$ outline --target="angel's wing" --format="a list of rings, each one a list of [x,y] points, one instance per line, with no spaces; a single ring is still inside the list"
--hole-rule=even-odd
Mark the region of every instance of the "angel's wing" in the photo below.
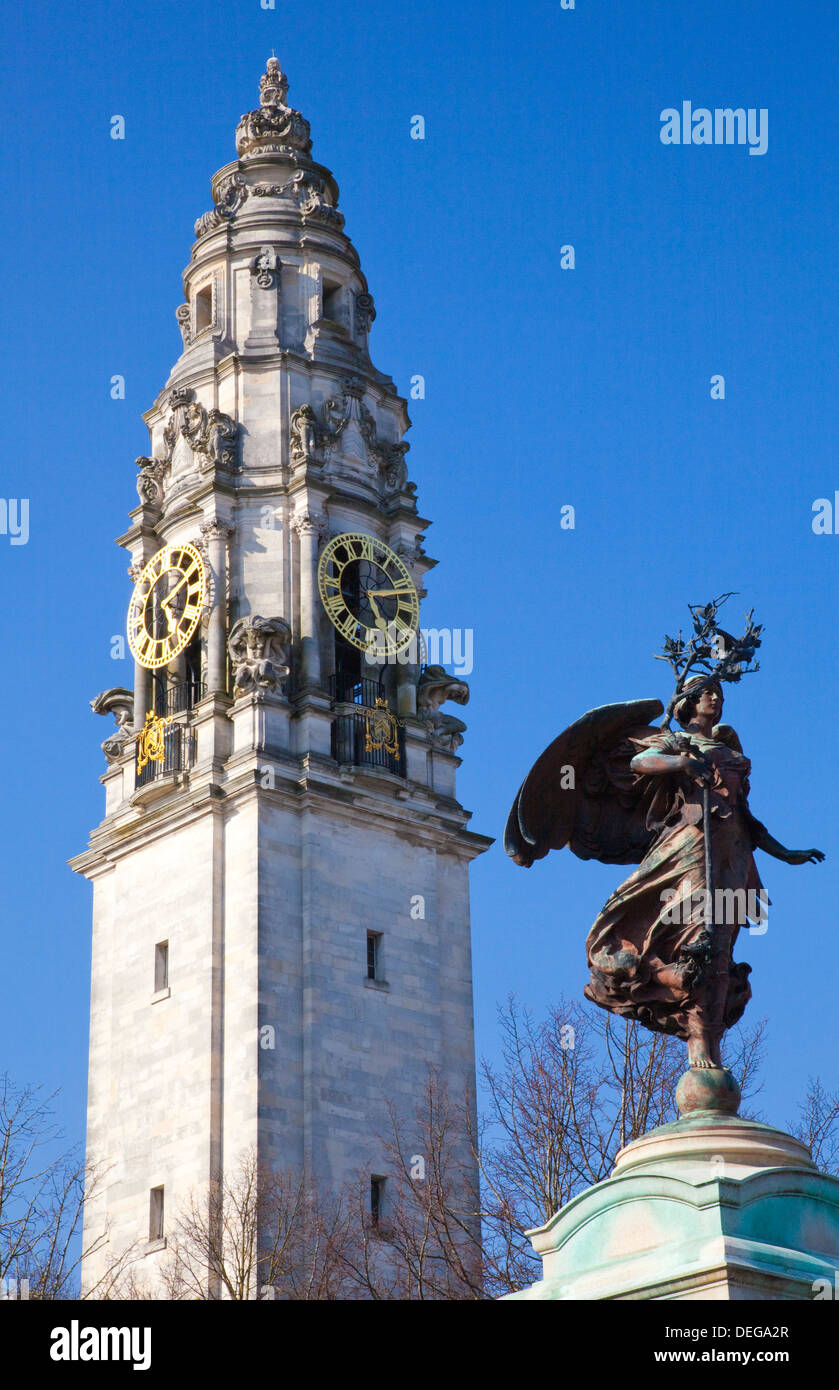
[[[504,837],[505,851],[517,863],[527,867],[553,850],[567,846],[582,859],[594,858],[607,863],[640,863],[655,836],[648,828],[629,766],[629,755],[616,757],[616,750],[630,738],[647,737],[659,732],[649,727],[650,721],[664,712],[659,700],[638,700],[600,707],[585,714],[555,739],[537,760],[523,782],[510,811]]]
[[[742,754],[743,750],[739,737],[733,727],[727,724],[718,724],[713,728],[712,733],[713,738],[724,743],[737,753]]]

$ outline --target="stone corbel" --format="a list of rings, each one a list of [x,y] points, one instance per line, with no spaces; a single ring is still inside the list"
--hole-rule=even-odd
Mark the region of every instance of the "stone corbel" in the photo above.
[[[355,295],[355,333],[362,337],[365,342],[371,326],[376,317],[373,296],[366,292],[360,292]]]
[[[417,716],[425,724],[432,742],[453,755],[463,742],[462,734],[468,729],[465,723],[453,716],[439,713],[440,706],[448,700],[464,705],[469,702],[470,691],[467,683],[447,673],[442,666],[436,665],[427,668],[420,677],[417,688]]]
[[[112,714],[117,727],[115,732],[102,743],[101,747],[109,764],[116,762],[124,751],[125,745],[133,738],[134,692],[122,687],[117,687],[99,693],[90,703],[93,712],[100,715]]]
[[[192,325],[192,313],[190,305],[187,302],[177,307],[176,311],[176,318],[182,338],[184,350],[190,346],[193,340]]]

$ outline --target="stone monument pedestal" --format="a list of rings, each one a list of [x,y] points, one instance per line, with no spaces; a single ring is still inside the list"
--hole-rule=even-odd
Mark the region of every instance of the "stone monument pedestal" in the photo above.
[[[839,1266],[839,1179],[818,1172],[804,1143],[774,1128],[715,1110],[699,1109],[634,1141],[620,1151],[611,1177],[575,1197],[544,1226],[528,1233],[543,1262],[543,1279],[507,1298],[549,1300],[808,1300],[814,1298],[815,1280],[833,1281]]]

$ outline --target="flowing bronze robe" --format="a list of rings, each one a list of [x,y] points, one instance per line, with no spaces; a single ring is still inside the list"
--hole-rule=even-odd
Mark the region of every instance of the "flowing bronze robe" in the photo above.
[[[687,1039],[687,1017],[695,1006],[710,941],[705,918],[705,861],[701,788],[683,773],[639,774],[629,769],[629,758],[646,750],[674,755],[684,751],[684,736],[664,732],[625,740],[610,753],[609,778],[616,785],[634,786],[646,811],[646,824],[656,837],[639,866],[611,896],[589,932],[586,949],[592,977],[584,992],[589,999],[612,1012],[639,1020],[646,1027]],[[747,922],[743,895],[762,889],[753,856],[754,834],[748,804],[749,760],[726,743],[691,733],[690,742],[713,763],[714,777],[710,793],[712,860],[716,904],[722,890],[741,890],[739,899],[729,894],[732,909],[721,922],[715,914],[713,934],[728,963],[728,988],[723,1015],[728,1028],[740,1018],[751,995],[748,964],[733,964],[731,953],[740,927]]]

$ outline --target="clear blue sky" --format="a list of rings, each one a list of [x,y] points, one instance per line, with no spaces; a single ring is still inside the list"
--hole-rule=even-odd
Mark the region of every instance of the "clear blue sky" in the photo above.
[[[108,726],[87,707],[97,690],[131,681],[129,664],[109,660],[110,636],[122,632],[129,591],[125,554],[112,544],[136,502],[134,458],[148,450],[142,419],[180,350],[174,314],[196,217],[210,207],[209,176],[234,156],[233,133],[273,47],[291,78],[290,100],[311,120],[315,156],[336,172],[345,216],[377,302],[372,356],[406,394],[413,373],[427,377],[427,400],[412,403],[411,465],[435,558],[423,622],[475,629],[476,657],[459,789],[477,830],[500,837],[510,800],[527,766],[556,733],[594,704],[669,693],[666,670],[650,656],[692,603],[732,588],[731,624],[752,604],[767,627],[762,672],[733,690],[725,710],[753,761],[752,808],[787,845],[825,848],[826,864],[792,869],[760,856],[774,907],[768,935],[741,942],[754,970],[751,1015],[772,1020],[767,1117],[788,1122],[810,1070],[836,1085],[835,921],[839,860],[835,834],[837,537],[812,534],[811,503],[837,489],[837,12],[832,4],[713,0],[701,6],[580,0],[573,12],[553,4],[287,4],[265,12],[258,3],[53,3],[7,8],[4,23],[4,379],[6,432],[0,494],[31,499],[30,543],[14,548],[0,535],[3,770],[3,949],[0,1063],[17,1079],[63,1086],[67,1130],[82,1134],[87,1042],[90,888],[64,866],[103,815],[100,743]],[[473,868],[473,928],[479,1049],[494,1050],[496,1002],[512,989],[539,1012],[585,983],[584,935],[622,871],[556,854],[526,873],[507,862],[499,844]],[[681,104],[769,108],[769,152],[754,158],[742,147],[663,147],[658,113]],[[573,242],[578,268],[560,272],[558,248]],[[558,530],[561,504],[576,506],[576,530]],[[108,398],[112,373],[126,376],[126,400]],[[412,115],[425,115],[427,140],[408,138]],[[108,138],[113,113],[126,118],[125,142]],[[726,400],[710,400],[712,374],[725,374]]]

